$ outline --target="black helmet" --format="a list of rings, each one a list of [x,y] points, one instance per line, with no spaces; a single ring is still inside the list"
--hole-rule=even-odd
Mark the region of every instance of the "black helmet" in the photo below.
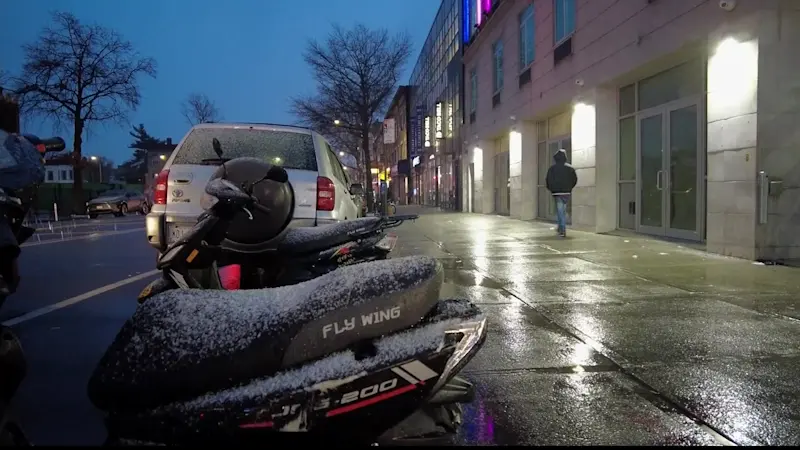
[[[212,176],[211,180],[223,177],[238,187],[246,183],[250,185],[261,180],[272,170],[270,178],[256,184],[252,194],[257,199],[259,204],[269,209],[270,215],[256,209],[250,211],[253,219],[244,211],[239,212],[230,225],[223,246],[234,250],[245,251],[258,251],[263,249],[267,243],[286,230],[293,217],[294,207],[294,195],[292,187],[287,180],[285,171],[260,159],[248,157],[241,157],[230,160],[216,170]]]

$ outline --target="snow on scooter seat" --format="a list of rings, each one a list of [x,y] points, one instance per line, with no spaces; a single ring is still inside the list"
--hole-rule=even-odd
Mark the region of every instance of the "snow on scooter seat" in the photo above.
[[[158,327],[144,330],[140,337],[151,336],[167,345],[173,357],[204,356],[208,353],[223,353],[246,347],[263,331],[284,328],[288,323],[307,322],[328,312],[367,301],[378,293],[385,295],[406,289],[429,280],[436,274],[439,263],[434,258],[414,256],[374,262],[362,265],[343,267],[336,271],[297,285],[274,288],[230,291],[190,289],[168,291],[152,298],[137,311],[132,320],[136,321],[139,315],[153,320],[150,325]],[[145,350],[139,346],[130,350]]]
[[[178,402],[155,409],[155,413],[167,413],[171,411],[182,413],[212,408],[262,405],[269,397],[318,386],[323,383],[330,388],[361,376],[369,372],[402,362],[425,353],[439,349],[443,342],[445,331],[458,326],[468,321],[478,321],[484,317],[480,310],[468,300],[460,299],[440,300],[436,308],[435,316],[428,322],[413,328],[384,337],[374,342],[377,351],[374,357],[357,359],[352,351],[348,350],[331,355],[298,368],[281,372],[271,377],[257,379],[240,386],[206,394],[188,402]]]
[[[340,222],[334,224],[311,227],[304,227],[290,228],[277,244],[278,250],[289,251],[295,253],[309,252],[315,250],[326,249],[343,243],[349,240],[349,233],[360,229],[374,226],[381,219],[377,217],[367,217]]]
[[[300,284],[278,288],[230,291],[218,290],[178,289],[155,295],[140,306],[119,332],[98,365],[89,384],[89,394],[93,403],[102,409],[156,402],[165,397],[188,398],[216,388],[275,373],[281,369],[287,347],[299,328],[332,312],[363,304],[370,305],[392,296],[399,296],[409,312],[408,317],[396,321],[418,321],[436,304],[442,277],[442,266],[432,257],[414,256],[349,266]],[[350,339],[370,338],[369,330],[362,329],[363,335],[353,334]],[[327,341],[320,340],[316,345],[324,346]]]

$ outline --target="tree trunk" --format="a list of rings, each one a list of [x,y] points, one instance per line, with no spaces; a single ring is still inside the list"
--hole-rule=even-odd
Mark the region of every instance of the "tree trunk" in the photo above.
[[[85,210],[82,179],[82,141],[83,123],[79,118],[75,120],[74,128],[73,151],[72,155],[73,165],[72,214],[84,214]]]
[[[367,193],[367,207],[368,211],[373,211],[374,199],[374,193],[372,187],[371,160],[370,156],[369,127],[362,132],[362,144],[364,159],[365,186]]]

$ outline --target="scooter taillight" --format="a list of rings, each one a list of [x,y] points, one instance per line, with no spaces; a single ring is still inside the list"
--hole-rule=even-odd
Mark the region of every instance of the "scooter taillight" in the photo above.
[[[222,267],[218,270],[221,283],[224,289],[229,290],[236,290],[240,289],[241,281],[241,266],[237,264],[233,264]]]

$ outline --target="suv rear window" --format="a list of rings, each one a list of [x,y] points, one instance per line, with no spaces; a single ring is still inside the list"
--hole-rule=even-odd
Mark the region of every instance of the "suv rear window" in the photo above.
[[[317,171],[316,155],[312,135],[307,133],[239,128],[200,128],[192,130],[182,143],[174,159],[172,164],[202,164],[204,159],[213,159],[217,158],[212,146],[212,141],[215,137],[220,141],[223,151],[223,158],[230,159],[241,157],[254,157],[290,169]]]

